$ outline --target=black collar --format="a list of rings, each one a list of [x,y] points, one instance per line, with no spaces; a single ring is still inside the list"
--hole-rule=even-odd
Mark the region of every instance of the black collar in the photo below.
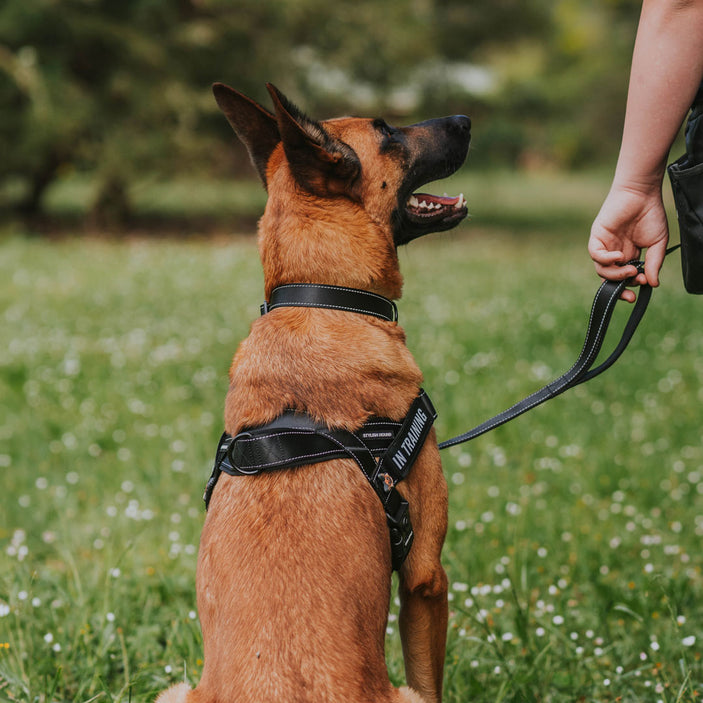
[[[262,304],[261,311],[262,316],[278,307],[310,307],[334,309],[369,315],[391,322],[397,322],[398,318],[397,306],[393,301],[372,292],[356,289],[328,285],[295,283],[278,286],[272,292],[269,301]]]

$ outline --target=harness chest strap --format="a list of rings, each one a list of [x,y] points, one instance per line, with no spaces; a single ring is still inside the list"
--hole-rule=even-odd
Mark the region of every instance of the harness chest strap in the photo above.
[[[396,489],[396,484],[406,478],[419,454],[436,417],[436,412],[427,394],[421,390],[402,423],[380,418],[372,418],[357,432],[328,428],[305,414],[288,411],[267,425],[244,431],[233,437],[224,432],[220,441],[213,470],[205,490],[204,499],[207,507],[218,479],[222,472],[235,476],[250,476],[270,471],[317,463],[336,458],[352,458],[359,467],[383,504],[390,532],[393,569],[398,570],[409,552],[414,537],[407,504]]]

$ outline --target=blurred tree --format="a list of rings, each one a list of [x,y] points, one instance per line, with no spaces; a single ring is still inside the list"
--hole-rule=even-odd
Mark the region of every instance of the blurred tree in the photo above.
[[[446,112],[467,111],[477,118],[476,154],[486,162],[523,163],[540,159],[570,166],[610,154],[619,137],[630,54],[640,0],[547,0],[482,2],[462,0],[358,0],[351,4],[318,0],[2,0],[0,16],[0,184],[13,181],[22,185],[21,209],[27,213],[39,212],[45,191],[58,176],[78,169],[95,175],[94,217],[97,222],[123,221],[130,215],[129,184],[143,174],[166,175],[207,167],[212,173],[245,165],[240,151],[217,149],[217,142],[233,136],[216,109],[208,85],[220,79],[266,103],[265,81],[274,82],[316,116],[346,113],[379,113],[402,120]]]
[[[272,3],[250,2],[233,14],[230,3],[151,0],[5,0],[0,9],[0,138],[4,157],[0,162],[0,179],[21,178],[26,191],[19,208],[28,215],[40,211],[44,192],[60,172],[75,169],[94,171],[97,183],[92,216],[103,225],[108,219],[121,223],[129,214],[128,183],[137,174],[186,170],[212,142],[199,136],[198,122],[212,99],[206,89],[220,68],[233,60],[238,74],[256,64],[261,68],[267,64],[253,55],[254,28],[268,19],[261,10],[273,11]]]

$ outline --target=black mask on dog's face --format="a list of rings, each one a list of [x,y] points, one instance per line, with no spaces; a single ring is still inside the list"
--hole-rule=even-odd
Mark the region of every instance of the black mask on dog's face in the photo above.
[[[396,244],[401,245],[426,234],[451,229],[468,215],[463,193],[456,197],[431,195],[414,191],[426,183],[448,177],[458,170],[466,158],[470,141],[470,119],[462,114],[449,117],[434,119],[403,128],[388,128],[389,149],[394,142],[404,151],[407,162],[407,176],[398,191],[398,205],[392,215],[394,238]]]

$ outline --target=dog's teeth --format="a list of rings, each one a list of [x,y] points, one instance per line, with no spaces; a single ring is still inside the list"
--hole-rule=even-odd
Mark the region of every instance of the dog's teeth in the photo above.
[[[463,193],[460,193],[460,194],[456,203],[454,206],[456,209],[460,209],[464,206],[466,202]]]
[[[427,209],[429,207],[426,201],[422,200],[424,201],[420,201],[419,206],[421,208]]]
[[[419,202],[417,198],[413,195],[409,198],[408,203],[408,205],[415,208],[419,207]]]

